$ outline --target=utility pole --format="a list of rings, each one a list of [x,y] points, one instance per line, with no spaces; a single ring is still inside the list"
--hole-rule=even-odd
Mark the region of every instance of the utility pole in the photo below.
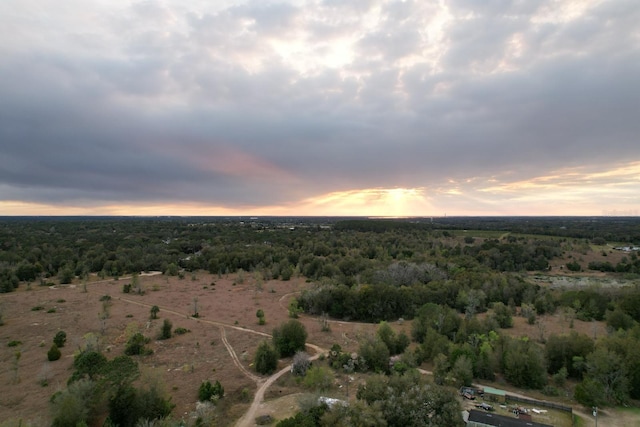
[[[593,415],[595,418],[595,426],[597,427],[598,423],[598,410],[597,406],[595,406],[591,409],[593,409]]]

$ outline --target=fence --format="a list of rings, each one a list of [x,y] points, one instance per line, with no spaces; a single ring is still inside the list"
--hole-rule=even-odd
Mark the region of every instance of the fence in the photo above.
[[[553,402],[543,401],[521,397],[515,396],[506,393],[506,398],[508,401],[512,401],[531,404],[536,406],[540,406],[559,410],[571,413],[572,415],[572,407],[570,407],[559,404]]]

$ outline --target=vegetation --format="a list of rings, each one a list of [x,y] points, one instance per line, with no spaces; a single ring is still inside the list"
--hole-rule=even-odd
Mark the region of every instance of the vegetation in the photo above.
[[[171,338],[172,334],[172,324],[170,320],[166,319],[164,319],[160,334],[159,333],[158,339],[163,340],[165,340]]]
[[[307,333],[303,324],[296,320],[289,320],[289,321],[274,329],[272,333],[274,346],[281,357],[286,357],[293,356],[298,351],[304,350],[307,337]]]
[[[49,361],[55,361],[60,359],[61,357],[61,352],[58,348],[58,347],[54,342],[47,353],[47,357]]]
[[[278,361],[278,354],[276,349],[272,345],[265,341],[263,341],[257,348],[254,360],[254,365],[257,372],[261,374],[269,374],[273,373],[276,369]]]
[[[217,379],[214,384],[207,380],[202,382],[198,390],[198,400],[202,402],[212,401],[216,401],[224,396],[224,389],[221,384]]]
[[[131,284],[123,285],[123,292],[144,294],[138,273],[152,270],[180,278],[204,270],[219,276],[237,272],[237,282],[261,287],[270,280],[303,277],[309,285],[285,307],[291,320],[273,329],[273,343],[262,342],[255,351],[254,368],[263,375],[276,371],[279,357],[294,357],[294,370],[302,385],[316,390],[329,385],[325,380],[338,373],[357,371],[383,375],[370,380],[353,407],[302,411],[298,421],[319,423],[338,418],[368,425],[383,420],[386,425],[411,425],[406,415],[413,410],[421,424],[432,425],[451,408],[445,408],[446,387],[499,378],[516,387],[535,388],[549,394],[568,394],[584,405],[633,404],[640,396],[640,289],[636,286],[585,286],[547,287],[544,278],[561,270],[568,278],[599,274],[628,284],[640,277],[640,259],[635,251],[616,252],[615,247],[640,245],[640,221],[636,218],[449,218],[399,220],[273,219],[244,221],[216,218],[42,218],[34,219],[14,218],[0,220],[0,292],[10,292],[35,282],[44,286],[87,281],[88,274],[117,278],[132,274]],[[133,387],[133,380],[117,380],[111,361],[95,349],[77,354],[69,387],[53,399],[56,425],[72,425],[99,420],[98,412],[108,412],[112,424],[128,425],[155,402],[159,405],[154,413],[165,412],[167,399],[157,389]],[[328,356],[328,366],[312,366],[299,352],[304,350],[308,333],[296,318],[303,314],[322,316],[328,330],[329,318],[379,324],[373,336],[360,336],[357,358],[337,347]],[[125,355],[150,355],[147,336],[126,333]],[[606,322],[608,334],[588,335],[572,330],[573,322]],[[554,314],[566,321],[567,331],[545,334],[544,316]],[[412,368],[425,362],[433,367],[435,385],[414,377]],[[540,332],[528,337],[511,338],[513,327],[524,319]],[[33,317],[53,309],[46,300],[34,299]],[[413,319],[410,333],[399,333],[394,323],[400,319]],[[58,352],[65,344],[66,334],[60,330],[53,339]],[[164,320],[159,337],[171,338],[171,322]],[[256,309],[257,324],[266,324],[264,310]],[[105,327],[111,297],[103,297]],[[411,402],[421,399],[429,403],[423,408],[413,407]],[[199,317],[197,296],[193,295],[192,312]],[[155,320],[160,309],[153,305],[148,316]],[[440,425],[456,425],[442,420]]]
[[[55,335],[53,339],[53,343],[59,348],[64,347],[65,344],[67,339],[67,335],[66,332],[62,331],[58,331]]]

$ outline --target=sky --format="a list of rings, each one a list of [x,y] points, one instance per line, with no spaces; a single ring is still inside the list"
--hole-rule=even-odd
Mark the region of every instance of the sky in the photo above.
[[[416,1],[342,0],[289,1],[181,0],[1,0],[0,5],[0,215],[347,215],[398,216],[511,215],[639,215],[640,205],[640,3],[636,0],[420,0]]]

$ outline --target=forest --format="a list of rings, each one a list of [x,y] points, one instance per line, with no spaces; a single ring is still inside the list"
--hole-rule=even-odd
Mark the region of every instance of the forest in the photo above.
[[[115,278],[152,271],[179,278],[202,270],[217,276],[258,272],[263,279],[285,281],[304,276],[308,285],[296,299],[294,309],[311,316],[377,324],[377,333],[360,343],[361,364],[350,368],[378,374],[366,388],[359,389],[358,410],[363,414],[379,414],[390,425],[410,425],[387,401],[391,399],[373,391],[398,387],[398,393],[423,393],[432,402],[452,397],[434,386],[457,387],[471,385],[472,381],[502,378],[514,387],[539,390],[550,399],[568,392],[573,401],[586,407],[636,405],[640,395],[640,275],[640,259],[633,249],[621,252],[619,246],[640,246],[640,218],[597,217],[431,218],[384,219],[351,218],[125,217],[57,217],[29,218],[0,218],[0,293],[10,293],[25,287],[77,283],[93,274],[101,278]],[[337,425],[344,425],[356,409],[344,409],[341,417],[324,407],[298,414],[299,419],[280,423],[284,425]],[[617,286],[554,286],[533,279],[557,275],[616,279]],[[567,319],[568,331],[544,336],[543,316],[560,315]],[[596,337],[574,330],[574,322],[604,322],[608,334]],[[540,335],[516,336],[507,333],[519,316],[530,325],[539,325]],[[433,386],[411,373],[418,367],[432,368]],[[399,320],[410,322],[410,334],[397,334],[388,325]],[[349,357],[331,362],[338,371],[348,365]],[[160,399],[160,412],[166,417],[172,407]],[[278,357],[293,357],[295,350],[277,352]],[[81,358],[74,368],[86,377]],[[145,391],[139,399],[155,399],[152,392]],[[122,386],[119,378],[109,380],[110,387]],[[430,409],[422,421],[428,423],[435,413]],[[104,378],[113,378],[113,368],[106,368]],[[118,362],[99,359],[105,367]],[[402,363],[388,363],[395,355]],[[135,393],[126,379],[127,393]],[[339,346],[331,353],[340,358]]]

